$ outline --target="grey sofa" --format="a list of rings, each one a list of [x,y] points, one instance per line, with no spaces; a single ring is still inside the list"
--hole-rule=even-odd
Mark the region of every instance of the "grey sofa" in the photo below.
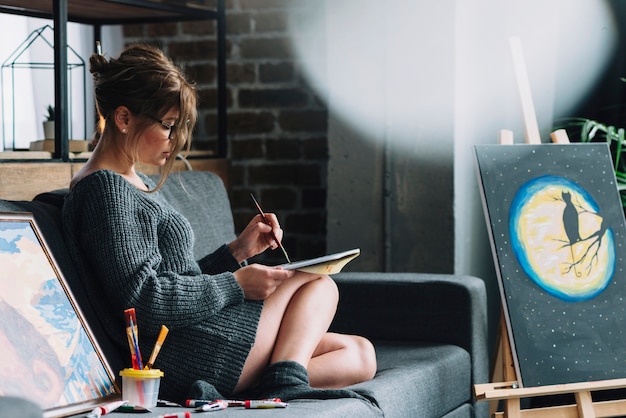
[[[472,276],[410,273],[349,273],[334,275],[340,291],[340,304],[332,330],[363,335],[374,341],[378,359],[378,371],[374,379],[351,387],[367,399],[293,400],[285,410],[249,410],[230,408],[218,413],[222,417],[250,414],[307,417],[450,417],[487,417],[489,404],[474,401],[472,384],[488,382],[486,295],[483,281]],[[227,193],[219,177],[209,172],[190,171],[172,175],[161,191],[173,206],[189,218],[196,235],[196,252],[198,256],[233,238],[235,233]],[[0,212],[15,211],[32,212],[100,345],[114,373],[127,365],[126,352],[120,354],[107,345],[82,290],[62,239],[60,217],[63,192],[41,194],[31,202],[0,200]],[[0,415],[14,407],[16,399],[0,398]],[[185,408],[158,407],[149,416],[190,410]],[[113,412],[111,418],[137,415]]]

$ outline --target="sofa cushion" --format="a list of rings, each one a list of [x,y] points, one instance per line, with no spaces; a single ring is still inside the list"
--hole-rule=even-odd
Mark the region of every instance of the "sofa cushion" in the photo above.
[[[43,418],[43,412],[39,406],[30,400],[7,396],[9,397],[0,396],[0,416],[5,417],[35,418]]]
[[[320,400],[304,400],[298,399],[290,401],[287,409],[271,411],[272,415],[306,418],[366,417],[404,418],[409,417],[424,417],[468,418],[473,416],[473,409],[471,404],[469,355],[465,350],[453,345],[410,342],[376,342],[378,371],[374,380],[357,384],[349,387],[372,401],[372,403],[352,398]],[[221,412],[219,416],[228,417],[255,415],[261,411],[251,414],[247,410],[236,408]],[[157,408],[147,417],[155,417],[160,414],[181,412],[180,408]],[[111,418],[131,415],[113,413]]]
[[[385,417],[440,417],[452,411],[460,405],[471,400],[472,395],[470,391],[471,385],[470,356],[467,351],[455,345],[431,343],[381,342],[376,344],[378,371],[374,380],[351,386],[357,392],[374,401],[385,413]]]

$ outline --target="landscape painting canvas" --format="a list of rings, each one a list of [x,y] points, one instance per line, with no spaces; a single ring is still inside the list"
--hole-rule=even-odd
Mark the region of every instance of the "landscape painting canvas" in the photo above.
[[[0,370],[0,395],[24,397],[40,405],[47,417],[64,416],[88,409],[120,396],[112,374],[88,328],[54,260],[49,252],[32,216],[24,213],[0,213],[0,318],[0,352],[2,356],[2,366]]]
[[[603,143],[572,144],[510,145],[482,145],[475,148],[482,197],[512,352],[519,383],[525,387],[626,378],[626,292],[624,255],[626,248],[626,229],[608,145]]]

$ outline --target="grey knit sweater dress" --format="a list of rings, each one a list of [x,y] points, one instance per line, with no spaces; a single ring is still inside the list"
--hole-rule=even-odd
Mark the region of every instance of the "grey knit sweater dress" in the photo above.
[[[125,367],[130,367],[130,354],[125,331],[124,310],[132,307],[136,309],[142,355],[147,359],[162,324],[171,329],[154,366],[164,371],[160,396],[165,399],[183,401],[191,385],[197,380],[209,382],[221,393],[226,396],[232,393],[255,338],[262,302],[245,300],[243,292],[231,272],[240,267],[225,245],[196,262],[193,256],[194,233],[186,219],[168,204],[159,193],[146,193],[137,189],[116,172],[102,170],[88,175],[76,184],[66,198],[63,210],[63,219],[66,241],[92,309],[96,312],[110,344],[129,359]],[[142,176],[149,188],[155,185],[149,178]],[[109,354],[120,357],[118,352]]]

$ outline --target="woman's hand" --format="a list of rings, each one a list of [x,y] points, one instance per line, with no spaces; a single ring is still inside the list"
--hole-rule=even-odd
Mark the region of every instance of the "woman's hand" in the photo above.
[[[245,260],[263,252],[268,248],[276,249],[279,245],[280,240],[282,240],[283,232],[275,215],[271,213],[266,213],[265,217],[268,223],[266,223],[261,215],[256,215],[249,223],[237,239],[228,244],[229,249],[239,263]]]
[[[243,289],[245,298],[251,300],[263,300],[273,293],[278,286],[295,274],[295,270],[285,270],[281,268],[264,266],[259,264],[252,264],[237,270],[234,274],[236,280]]]

